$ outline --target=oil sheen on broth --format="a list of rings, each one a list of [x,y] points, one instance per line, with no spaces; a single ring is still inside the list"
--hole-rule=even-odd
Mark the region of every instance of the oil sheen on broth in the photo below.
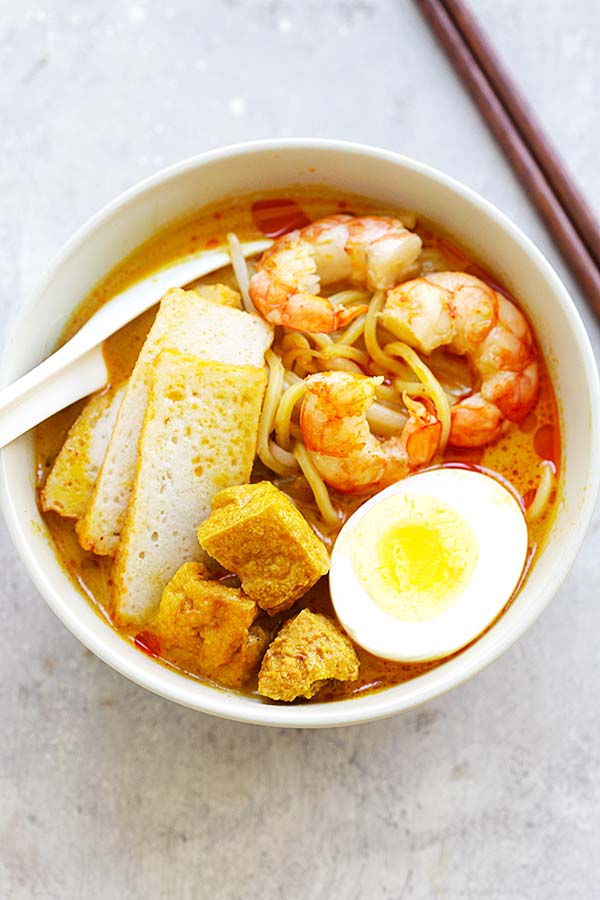
[[[241,240],[277,235],[335,212],[394,215],[398,210],[374,205],[363,198],[346,194],[342,196],[322,187],[296,189],[228,199],[200,210],[193,218],[166,228],[132,253],[101,281],[74,313],[62,336],[63,343],[103,304],[120,291],[174,261],[204,248],[211,249],[223,243],[226,233],[233,230]],[[540,353],[540,393],[535,407],[519,426],[512,424],[496,444],[480,449],[462,450],[448,447],[443,459],[444,463],[488,469],[509,483],[528,505],[535,495],[536,474],[541,459],[551,460],[559,471],[561,456],[560,435],[556,403],[546,363]],[[59,556],[70,577],[102,617],[111,624],[111,559],[84,551],[76,540],[75,522],[48,511],[43,514]],[[359,680],[351,684],[336,682],[317,696],[319,702],[362,694],[404,682],[442,664],[444,660],[415,664],[398,663],[378,658],[356,646],[361,668]],[[423,240],[422,273],[451,269],[470,272],[513,299],[501,283],[454,242],[449,236],[430,223],[417,219],[414,229]],[[112,384],[129,375],[156,313],[152,309],[106,341],[105,354]],[[42,486],[69,428],[83,407],[83,400],[46,421],[36,429],[35,442],[38,488]],[[279,478],[257,461],[252,480],[269,479],[290,495],[330,548],[336,535],[320,523],[312,495],[302,476]],[[429,360],[432,369],[448,383],[468,384],[468,369],[437,350]],[[543,517],[529,524],[529,569],[550,527],[556,504],[556,493]],[[304,605],[335,618],[325,578],[294,606],[294,613]],[[149,634],[133,629],[119,633],[151,656],[158,656],[159,649]],[[236,287],[234,275],[228,268],[201,279],[205,283],[223,282]],[[336,502],[350,512],[366,498],[336,495]],[[274,630],[292,611],[270,620]],[[245,690],[252,693],[257,685],[250,681]]]

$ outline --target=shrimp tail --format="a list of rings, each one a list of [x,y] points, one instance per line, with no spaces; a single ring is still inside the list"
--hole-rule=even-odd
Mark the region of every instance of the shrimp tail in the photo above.
[[[331,333],[347,326],[359,316],[368,311],[368,305],[361,305],[352,307],[334,306],[328,299],[315,295],[298,293],[290,297],[285,307],[280,310],[280,324],[301,331],[311,333]]]
[[[505,418],[513,422],[520,422],[528,413],[537,397],[539,386],[539,370],[537,362],[533,362],[520,372],[510,371],[499,372],[482,387],[482,395],[497,406]]]
[[[447,347],[450,352],[466,357],[478,391],[467,398],[458,400],[451,410],[451,427],[448,442],[456,447],[481,447],[498,439],[508,422],[520,422],[530,412],[537,398],[539,387],[539,366],[531,329],[524,315],[513,302],[477,277],[464,272],[435,272],[404,283],[388,292],[381,320],[387,329],[414,348],[429,354],[439,347]]]
[[[451,426],[449,442],[453,447],[482,447],[498,439],[504,428],[504,418],[497,405],[476,394],[463,400],[451,409]]]
[[[344,493],[362,493],[381,489],[431,461],[438,449],[441,435],[441,423],[425,403],[405,397],[409,418],[401,433],[381,440],[371,433],[367,419],[367,412],[375,397],[375,387],[381,383],[381,377],[369,378],[338,371],[316,374],[306,380],[306,390],[300,414],[300,425],[305,446],[311,452],[315,465],[321,476],[329,485]]]
[[[411,470],[429,464],[437,451],[441,438],[442,426],[436,415],[432,412],[426,404],[409,398],[405,395],[404,399],[409,413],[409,418],[402,432],[402,439],[406,452],[408,463]]]

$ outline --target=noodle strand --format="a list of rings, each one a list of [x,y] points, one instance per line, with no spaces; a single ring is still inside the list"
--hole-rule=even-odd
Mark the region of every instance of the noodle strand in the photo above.
[[[423,384],[436,408],[437,415],[442,427],[442,432],[440,442],[440,451],[444,450],[447,444],[451,426],[451,419],[450,406],[445,392],[429,368],[422,360],[412,347],[400,341],[396,341],[385,346],[385,352],[399,356],[407,363]]]
[[[441,426],[440,451],[445,450],[451,430],[451,406],[463,390],[464,372],[452,369],[443,357],[427,356],[427,362],[410,346],[383,328],[380,318],[386,299],[385,291],[370,292],[364,289],[351,288],[335,292],[328,297],[331,304],[351,307],[357,304],[368,304],[368,310],[335,335],[323,333],[303,333],[287,327],[276,329],[276,347],[265,354],[268,378],[259,425],[257,455],[264,465],[279,475],[286,476],[300,469],[314,496],[315,503],[324,521],[331,525],[340,525],[340,514],[332,503],[329,491],[304,443],[298,420],[299,408],[306,390],[306,378],[321,371],[339,370],[361,375],[377,376],[376,399],[367,412],[368,427],[382,439],[400,434],[407,422],[406,406],[412,397],[427,396],[432,403]],[[540,520],[550,504],[556,481],[556,469],[550,461],[540,463],[539,481],[526,514],[528,521]],[[231,263],[243,301],[244,308],[248,313],[257,314],[249,293],[251,268],[244,257],[239,239],[234,233],[228,233],[227,239]],[[424,270],[456,267],[448,264],[440,248],[436,244],[424,248],[419,259]],[[406,213],[406,217],[410,222],[414,214]]]
[[[332,525],[340,525],[340,516],[333,506],[331,502],[328,490],[315,465],[309,453],[302,443],[296,443],[294,447],[293,453],[313,493],[316,504],[325,522]]]
[[[248,265],[243,255],[240,242],[236,234],[232,232],[227,234],[228,248],[232,266],[236,277],[242,298],[245,311],[251,314],[257,315],[257,311],[250,297],[249,290],[249,282]]]
[[[268,350],[264,356],[268,366],[268,380],[259,423],[257,446],[257,454],[264,465],[282,476],[289,475],[293,468],[288,462],[283,462],[291,455],[283,456],[286,451],[279,447],[282,453],[273,452],[273,443],[270,439],[270,435],[273,429],[283,385],[284,375],[284,369],[280,358],[273,351]]]
[[[540,463],[540,480],[533,500],[527,511],[527,520],[534,521],[540,518],[545,512],[550,500],[555,481],[556,473],[554,464],[550,460],[545,460]]]
[[[401,392],[398,391],[395,386],[391,386],[383,384],[380,384],[375,386],[376,395],[379,400],[399,406],[402,402]]]
[[[385,352],[379,344],[377,337],[377,319],[383,307],[385,300],[385,294],[381,291],[374,294],[367,313],[364,325],[364,339],[367,351],[372,359],[381,366],[387,372],[392,372],[401,376],[405,376],[405,367],[400,364]]]
[[[336,342],[337,345],[345,344],[352,345],[363,335],[366,318],[366,315],[361,315],[353,322],[341,333]]]
[[[369,295],[366,291],[362,291],[357,289],[350,289],[335,293],[328,298],[333,305],[342,305],[363,304],[369,302]]]
[[[306,389],[306,383],[302,380],[287,389],[282,395],[276,412],[275,423],[276,436],[278,444],[285,449],[289,450],[291,446],[290,427],[293,410],[304,394]]]

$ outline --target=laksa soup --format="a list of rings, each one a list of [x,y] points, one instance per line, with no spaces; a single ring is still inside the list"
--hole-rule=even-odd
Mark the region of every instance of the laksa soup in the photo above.
[[[558,418],[551,380],[530,322],[514,297],[452,237],[410,211],[377,207],[363,198],[298,188],[284,193],[229,199],[161,232],[118,265],[78,308],[63,338],[67,339],[105,302],[133,284],[193,254],[218,247],[228,249],[232,264],[185,287],[169,291],[157,306],[104,343],[110,379],[104,390],[43,423],[35,432],[39,502],[59,556],[74,582],[112,627],[159,663],[211,684],[283,703],[341,699],[399,684],[437,666],[478,638],[516,598],[552,524],[561,461]],[[273,242],[261,256],[245,260],[243,244],[266,236]]]

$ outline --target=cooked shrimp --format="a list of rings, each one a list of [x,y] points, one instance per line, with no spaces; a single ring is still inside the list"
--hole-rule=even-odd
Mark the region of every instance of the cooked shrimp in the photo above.
[[[250,296],[257,310],[271,323],[284,325],[300,331],[329,333],[345,327],[368,309],[363,305],[351,307],[335,306],[326,298],[319,295],[320,286],[346,280],[377,291],[393,286],[417,257],[421,248],[421,238],[404,228],[400,221],[389,217],[355,217],[339,214],[322,219],[278,239],[259,261],[257,270],[250,282]]]
[[[413,347],[426,353],[444,345],[451,352],[466,357],[474,378],[474,391],[470,396],[457,402],[451,409],[452,420],[449,443],[459,447],[483,446],[499,437],[508,422],[519,422],[530,412],[537,398],[539,383],[537,356],[530,327],[523,315],[512,302],[477,278],[463,272],[438,272],[398,285],[388,292],[381,318],[383,326]]]
[[[437,451],[440,442],[441,426],[435,415],[429,411],[423,403],[405,397],[409,417],[400,434],[381,440],[371,433],[366,417],[367,411],[375,399],[375,387],[382,381],[381,377],[370,378],[341,371],[314,374],[306,379],[306,390],[300,412],[300,426],[305,446],[311,453],[316,467],[324,481],[338,490],[347,493],[361,493],[382,488],[406,476],[414,470],[429,463]]]

